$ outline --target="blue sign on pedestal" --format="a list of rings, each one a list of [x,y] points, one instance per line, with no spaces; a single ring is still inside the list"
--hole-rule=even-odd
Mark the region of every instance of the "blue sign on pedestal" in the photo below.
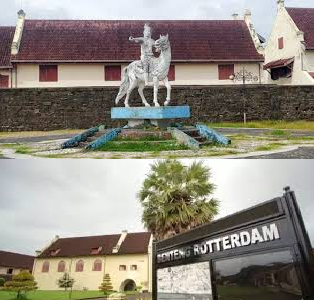
[[[163,107],[116,107],[111,109],[111,119],[125,119],[130,120],[128,119],[139,120],[158,120],[173,119],[190,118],[190,106],[167,106]]]

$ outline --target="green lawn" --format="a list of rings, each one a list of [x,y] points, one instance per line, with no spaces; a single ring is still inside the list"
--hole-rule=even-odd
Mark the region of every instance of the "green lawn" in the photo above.
[[[246,128],[262,128],[279,129],[310,130],[314,130],[314,121],[290,121],[292,122],[284,121],[274,121],[268,120],[266,121],[256,121],[248,122],[245,124],[242,122],[231,122],[211,123],[207,123],[208,126],[213,127],[224,127],[239,128],[237,127]]]
[[[69,299],[69,292],[61,291],[33,291],[28,293],[27,294],[27,300],[65,300]],[[73,300],[90,298],[95,297],[103,297],[104,294],[98,291],[73,291],[72,294],[72,298]],[[11,292],[1,291],[0,292],[0,300],[14,300],[15,298],[15,294]]]

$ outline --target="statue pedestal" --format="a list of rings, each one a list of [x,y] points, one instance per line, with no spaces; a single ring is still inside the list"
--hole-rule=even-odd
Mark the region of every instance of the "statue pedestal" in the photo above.
[[[148,122],[152,124],[161,128],[166,128],[176,119],[181,119],[190,118],[190,106],[166,106],[162,107],[117,107],[111,109],[111,118],[118,120],[128,120],[128,127],[132,128]]]

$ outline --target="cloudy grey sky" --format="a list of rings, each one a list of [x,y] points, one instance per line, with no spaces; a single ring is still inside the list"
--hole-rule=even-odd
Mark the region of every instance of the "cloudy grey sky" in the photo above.
[[[276,11],[276,0],[192,0],[114,0],[52,0],[22,0],[24,9],[28,18],[69,19],[228,19],[235,12],[243,15],[244,10],[248,8],[252,10],[254,22],[258,31],[266,37],[268,36]],[[1,15],[0,20],[0,25],[14,25],[16,18],[16,13],[20,8],[21,0],[0,0]],[[286,6],[314,7],[313,0],[286,0]]]
[[[108,160],[104,161],[86,160],[30,160],[28,161],[4,161],[0,163],[0,249],[10,251],[33,254],[36,249],[41,249],[56,235],[63,237],[109,234],[118,233],[125,229],[131,231],[139,231],[143,230],[141,222],[141,207],[136,198],[136,193],[149,170],[149,166],[152,161],[146,160]],[[290,185],[295,191],[313,244],[314,246],[314,221],[313,217],[314,205],[314,161],[298,160],[280,160],[276,161],[254,160],[209,160],[205,162],[212,170],[212,180],[217,186],[215,195],[221,202],[219,218],[281,195],[283,186]]]

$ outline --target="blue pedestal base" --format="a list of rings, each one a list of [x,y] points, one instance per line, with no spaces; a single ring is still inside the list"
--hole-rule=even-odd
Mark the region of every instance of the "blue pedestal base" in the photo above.
[[[124,120],[128,121],[128,127],[132,128],[140,125],[146,122],[149,122],[154,125],[163,128],[165,128],[169,126],[173,120],[177,119],[181,119],[190,118],[190,106],[167,106],[163,107],[120,107],[111,109],[111,119]]]

